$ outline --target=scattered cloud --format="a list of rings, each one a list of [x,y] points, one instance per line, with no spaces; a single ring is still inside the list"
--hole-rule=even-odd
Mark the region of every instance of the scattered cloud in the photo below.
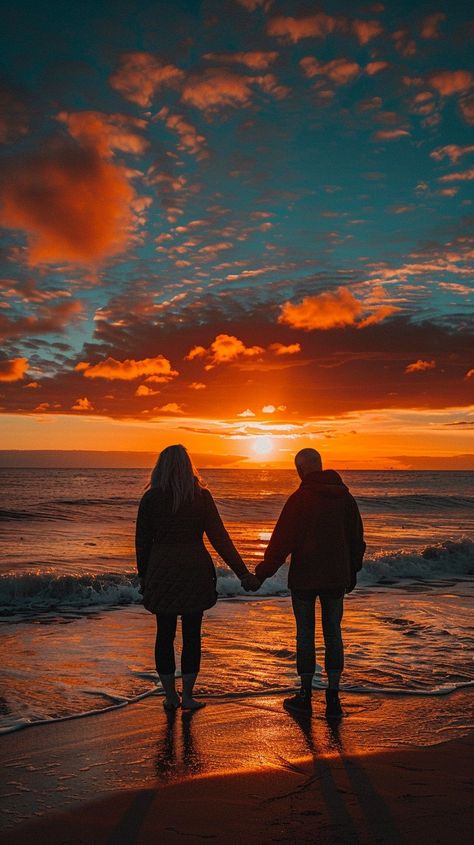
[[[167,381],[178,375],[177,371],[172,368],[170,361],[161,355],[151,358],[145,358],[141,360],[128,359],[121,361],[109,357],[105,360],[94,365],[86,362],[80,362],[75,366],[75,370],[82,373],[86,378],[102,378],[110,380],[133,380],[143,376],[154,377],[152,378]]]
[[[93,405],[88,398],[84,397],[82,398],[78,398],[75,402],[71,407],[72,410],[81,411],[90,411],[94,410]]]
[[[456,181],[470,181],[474,179],[474,168],[471,168],[465,171],[459,171],[443,175],[444,176],[439,177],[439,181],[446,183]]]
[[[108,159],[116,151],[138,155],[143,153],[149,148],[149,141],[141,134],[147,127],[147,121],[127,115],[119,114],[106,114],[94,111],[72,112],[62,111],[56,117],[57,121],[66,126],[70,135],[85,146],[95,148],[100,155]]]
[[[365,67],[365,71],[369,76],[373,76],[386,69],[390,66],[388,62],[384,61],[373,61],[368,63]]]
[[[175,415],[183,414],[184,413],[182,404],[177,403],[173,402],[170,402],[158,408],[154,408],[153,411],[156,412]]]
[[[127,52],[121,55],[118,69],[110,76],[110,86],[117,91],[126,99],[144,108],[150,106],[156,93],[163,87],[169,86],[174,87],[181,82],[184,76],[184,72],[174,65],[162,61],[155,55],[145,52]]]
[[[428,361],[426,360],[418,359],[417,361],[407,365],[405,369],[405,373],[423,372],[435,368],[436,364],[435,360]]]
[[[280,343],[273,343],[267,348],[276,355],[279,356],[293,355],[299,353],[301,350],[301,346],[299,343],[287,344],[287,345]]]
[[[206,137],[199,133],[195,126],[178,114],[170,114],[169,109],[164,107],[157,116],[164,119],[167,128],[177,133],[179,137],[178,149],[197,156],[199,158],[205,158],[207,155]]]
[[[94,263],[124,251],[130,242],[135,220],[133,208],[135,193],[124,168],[102,158],[95,148],[67,145],[61,145],[33,154],[26,154],[9,163],[2,174],[0,225],[25,232],[28,243],[28,262],[32,265],[68,262],[83,264]]]
[[[208,53],[203,56],[204,60],[217,62],[225,64],[241,64],[252,70],[265,70],[277,60],[279,54],[275,51],[248,51],[250,52],[220,53]]]
[[[270,404],[262,407],[262,413],[269,414],[273,414],[277,412],[278,411],[282,412],[286,410],[286,406],[284,405],[280,405],[276,406],[272,404]]]
[[[349,32],[355,36],[361,45],[365,45],[376,36],[383,34],[383,27],[379,21],[352,19],[342,16],[330,16],[322,12],[297,18],[292,16],[277,16],[270,18],[267,24],[267,34],[287,42],[296,43],[305,38],[315,38],[324,39],[335,31]]]
[[[248,347],[238,338],[232,335],[222,334],[218,334],[208,349],[201,346],[196,346],[186,355],[186,360],[192,360],[196,358],[205,358],[208,362],[205,366],[205,370],[209,370],[220,364],[233,362],[240,358],[245,358],[258,356],[262,354],[264,350],[259,346],[254,346]]]
[[[196,391],[206,389],[207,385],[201,382],[193,382],[189,384],[189,388]]]
[[[330,291],[306,297],[300,303],[294,304],[286,301],[282,307],[278,321],[289,325],[293,328],[299,328],[307,331],[316,330],[325,330],[355,325],[360,328],[379,322],[398,311],[399,307],[382,305],[376,306],[365,303],[355,298],[353,294],[346,288],[338,287],[334,292]],[[364,319],[363,314],[369,312]]]
[[[305,74],[309,78],[313,78],[317,76],[322,76],[337,85],[347,84],[358,76],[361,70],[360,66],[356,62],[343,58],[335,59],[324,63],[317,60],[316,58],[308,56],[300,60],[300,64]]]
[[[429,39],[436,39],[440,37],[439,26],[447,17],[445,13],[441,12],[437,12],[426,16],[422,21],[420,33],[422,38]]]
[[[0,360],[0,382],[14,382],[23,379],[28,368],[28,359],[24,358],[15,358],[8,360]]]
[[[147,386],[146,384],[142,384],[137,387],[134,395],[137,397],[147,397],[151,396],[158,395],[159,391]]]
[[[83,310],[82,303],[78,300],[68,299],[57,304],[45,305],[40,305],[35,315],[22,316],[15,319],[11,319],[0,313],[0,337],[5,338],[32,337],[40,335],[59,333],[63,332],[67,326],[81,315]]]
[[[432,73],[428,76],[428,80],[431,85],[442,96],[449,96],[455,94],[460,94],[466,92],[473,86],[474,80],[474,76],[470,71],[460,70],[451,71],[448,70],[444,71],[439,71]]]
[[[251,409],[247,408],[242,412],[238,414],[237,415],[237,416],[245,418],[250,417],[254,417],[256,416],[254,412]]]
[[[474,145],[468,145],[462,146],[454,144],[450,144],[433,150],[429,155],[436,160],[439,161],[447,157],[450,159],[451,163],[456,164],[463,156],[474,152]]]
[[[410,132],[404,129],[399,128],[397,129],[379,130],[374,133],[373,138],[375,140],[395,140],[400,138],[409,136]]]
[[[474,368],[471,368],[466,372],[465,379],[469,379],[474,377]]]

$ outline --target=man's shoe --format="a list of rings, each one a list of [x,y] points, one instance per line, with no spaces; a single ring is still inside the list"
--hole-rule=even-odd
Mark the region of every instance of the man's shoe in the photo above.
[[[284,699],[283,704],[284,709],[291,712],[310,715],[312,713],[311,690],[301,689],[297,694],[289,698]]]
[[[340,719],[343,715],[343,711],[340,703],[339,696],[339,691],[335,690],[327,689],[325,695],[326,693],[326,713],[325,711],[326,718],[333,719]]]

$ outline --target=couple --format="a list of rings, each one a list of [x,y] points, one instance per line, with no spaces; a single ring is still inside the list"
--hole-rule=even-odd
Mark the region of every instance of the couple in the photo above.
[[[149,485],[139,504],[136,528],[137,566],[144,606],[157,617],[157,631],[155,649],[156,668],[165,693],[164,706],[166,710],[202,708],[204,704],[193,697],[193,689],[200,666],[202,613],[217,602],[215,567],[203,541],[204,533],[218,553],[237,576],[246,591],[256,591],[265,579],[273,575],[291,553],[291,561],[288,580],[297,630],[297,671],[301,679],[301,689],[293,696],[284,700],[285,710],[311,714],[312,681],[315,669],[315,600],[320,597],[328,687],[326,694],[326,717],[335,719],[343,715],[338,693],[344,658],[341,626],[344,594],[354,589],[365,550],[362,521],[355,501],[337,473],[332,470],[323,471],[319,452],[310,448],[302,449],[294,458],[301,484],[285,504],[264,555],[254,574],[249,572],[226,530],[211,494],[200,478],[185,447],[173,444],[162,451],[151,474]],[[178,615],[182,620],[182,699],[176,691],[174,643]]]

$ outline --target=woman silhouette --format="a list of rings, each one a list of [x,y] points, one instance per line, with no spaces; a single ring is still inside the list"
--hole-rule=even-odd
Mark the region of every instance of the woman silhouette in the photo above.
[[[140,502],[136,526],[136,552],[138,573],[145,608],[157,616],[157,630],[155,652],[156,668],[165,693],[164,708],[172,711],[181,705],[185,709],[197,709],[205,705],[193,698],[193,688],[200,668],[201,648],[201,627],[203,612],[217,602],[215,567],[203,541],[204,531],[215,549],[240,580],[246,590],[256,590],[260,585],[258,579],[248,571],[225,529],[210,491],[205,487],[186,450],[182,445],[172,445],[162,451],[151,474],[149,486]],[[183,647],[181,659],[182,681],[182,702],[175,688],[175,665],[174,644],[178,615],[182,620]]]

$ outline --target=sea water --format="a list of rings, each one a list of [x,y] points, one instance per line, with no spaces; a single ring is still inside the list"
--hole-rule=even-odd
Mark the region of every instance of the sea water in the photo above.
[[[122,705],[158,691],[154,664],[154,617],[141,606],[134,560],[134,521],[147,476],[144,470],[2,469],[0,473],[0,619],[2,642],[0,729],[5,732],[36,722],[73,717]],[[346,598],[343,625],[346,659],[343,687],[348,695],[368,692],[374,695],[444,695],[474,684],[472,606],[474,575],[474,472],[347,471],[340,473],[357,500],[363,517],[368,548],[357,589]],[[286,565],[255,594],[245,594],[238,580],[211,549],[217,567],[219,602],[205,616],[203,631],[203,659],[198,691],[210,697],[266,694],[293,689],[295,682],[294,622],[288,595]],[[212,470],[203,472],[231,536],[251,570],[259,563],[283,503],[299,482],[292,470]],[[316,687],[324,687],[322,636],[318,617]]]

